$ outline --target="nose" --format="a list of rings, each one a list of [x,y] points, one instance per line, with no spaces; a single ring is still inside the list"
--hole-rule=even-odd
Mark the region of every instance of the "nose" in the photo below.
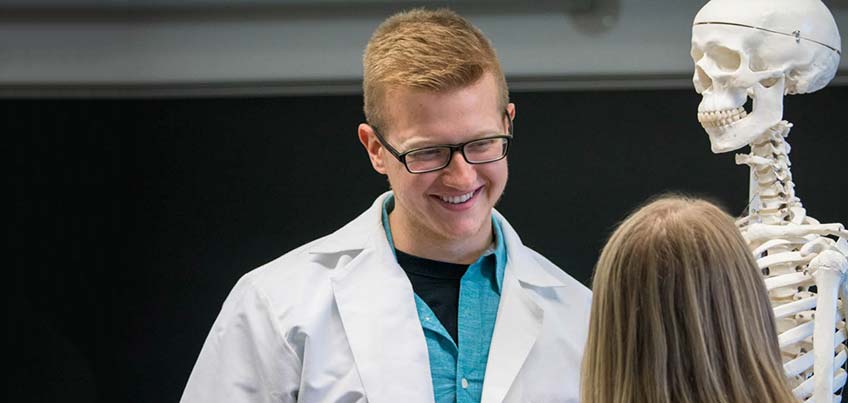
[[[475,184],[477,173],[475,165],[468,163],[459,151],[453,153],[449,165],[443,169],[443,173],[442,175],[444,183],[449,186],[462,189],[466,189]]]

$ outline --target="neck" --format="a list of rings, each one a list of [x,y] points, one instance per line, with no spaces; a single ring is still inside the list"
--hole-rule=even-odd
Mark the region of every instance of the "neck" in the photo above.
[[[801,223],[806,215],[800,200],[795,194],[790,168],[791,164],[789,160],[790,145],[785,141],[793,124],[782,121],[770,128],[751,144],[751,152],[747,154],[737,154],[736,163],[740,165],[748,165],[751,169],[752,174],[751,187],[751,203],[749,213],[749,222],[779,225],[792,222]]]
[[[478,234],[460,239],[452,239],[438,236],[422,228],[416,228],[403,222],[402,214],[390,213],[389,220],[395,248],[411,255],[428,259],[457,264],[472,264],[491,246],[494,239],[491,218],[487,221]]]

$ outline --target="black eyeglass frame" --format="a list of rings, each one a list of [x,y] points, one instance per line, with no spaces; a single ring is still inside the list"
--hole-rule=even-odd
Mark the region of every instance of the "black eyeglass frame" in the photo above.
[[[450,164],[453,154],[458,151],[466,162],[473,165],[479,165],[498,161],[506,158],[510,148],[510,144],[513,139],[513,122],[509,115],[508,110],[505,110],[505,115],[508,121],[508,134],[504,135],[498,135],[479,138],[456,144],[440,144],[416,148],[402,153],[392,147],[380,133],[376,126],[370,125],[374,132],[375,136],[383,147],[387,149],[398,161],[402,163],[408,172],[412,174],[417,174],[433,172],[446,168]],[[442,166],[424,171],[412,171],[407,164],[406,160],[406,156],[411,153],[432,148],[446,148],[450,149],[450,153],[446,163]],[[480,162],[473,162],[469,160],[465,153],[464,147],[470,143],[493,139],[506,139],[505,149],[502,156],[496,159]]]

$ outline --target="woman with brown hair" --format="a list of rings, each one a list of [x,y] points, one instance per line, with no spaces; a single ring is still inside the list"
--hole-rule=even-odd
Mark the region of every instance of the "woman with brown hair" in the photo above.
[[[680,196],[665,196],[646,205],[628,217],[613,234],[603,250],[595,270],[589,336],[582,365],[581,398],[583,403],[622,403],[645,402],[704,403],[797,402],[786,383],[780,358],[774,319],[764,283],[753,258],[731,217],[709,202]]]

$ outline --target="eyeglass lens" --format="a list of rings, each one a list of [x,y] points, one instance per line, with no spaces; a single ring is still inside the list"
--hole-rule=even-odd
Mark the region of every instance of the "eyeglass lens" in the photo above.
[[[466,160],[470,163],[477,164],[495,161],[504,157],[507,150],[508,138],[490,138],[471,141],[463,146],[462,151]],[[407,154],[405,158],[407,166],[412,172],[418,172],[438,169],[448,165],[452,155],[451,148],[440,146],[438,147],[432,147],[414,151]]]

